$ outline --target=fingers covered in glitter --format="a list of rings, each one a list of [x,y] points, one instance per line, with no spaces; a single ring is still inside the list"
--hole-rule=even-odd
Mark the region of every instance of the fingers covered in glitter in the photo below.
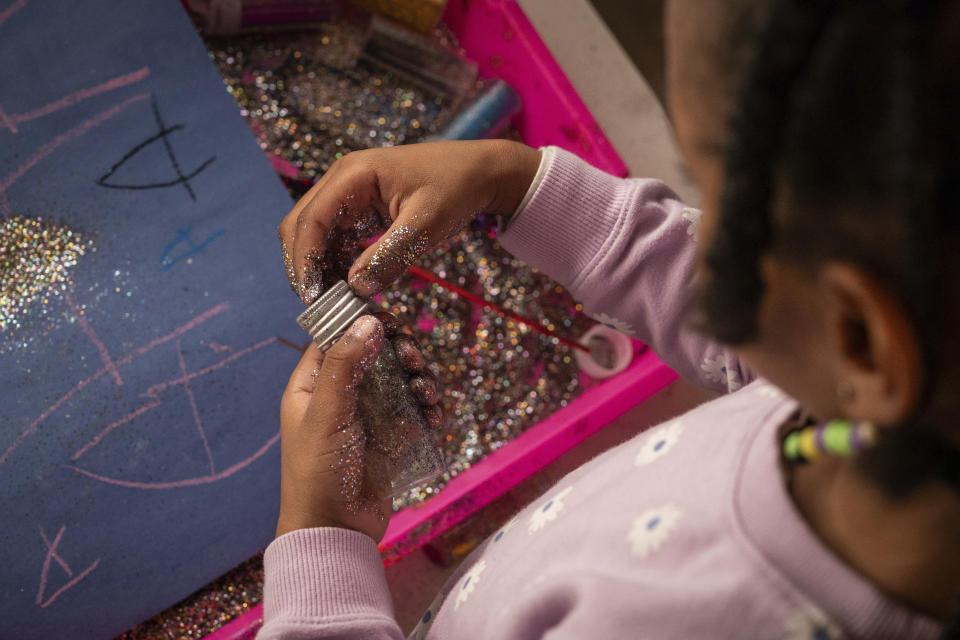
[[[439,403],[431,406],[423,406],[422,409],[424,415],[430,428],[438,431],[443,425],[443,413]]]
[[[368,453],[369,441],[356,411],[358,388],[377,359],[385,339],[382,324],[370,315],[356,321],[344,336],[326,352],[308,347],[292,375],[281,404],[282,438],[281,444],[282,458],[281,507],[276,535],[303,528],[326,526],[342,527],[362,532],[377,540],[384,534],[390,502],[379,498],[381,488],[374,482],[385,482],[383,473],[371,479],[370,470],[382,463]]]
[[[299,293],[304,304],[311,304],[323,291],[325,286],[339,279],[344,279],[354,259],[360,252],[359,238],[363,236],[360,227],[365,228],[379,223],[379,216],[367,214],[376,211],[372,201],[378,196],[375,175],[364,162],[355,160],[352,153],[335,163],[321,183],[311,189],[284,220],[284,231],[290,235],[292,261],[298,277]]]
[[[377,311],[372,314],[383,324],[385,336],[391,340],[401,367],[410,377],[409,386],[414,397],[421,406],[430,407],[437,405],[440,399],[436,380],[427,368],[425,360],[416,342],[412,336],[401,332],[401,325],[399,319],[392,313],[385,311]],[[438,408],[425,414],[429,423],[432,417],[436,423],[442,422],[442,413]]]
[[[357,319],[343,337],[334,344],[326,353],[315,381],[314,394],[304,420],[309,421],[315,419],[317,428],[330,432],[342,429],[354,419],[358,385],[379,354],[384,337],[382,324],[375,317],[367,315]]]
[[[428,250],[432,245],[428,233],[414,226],[412,220],[402,223],[399,218],[391,227],[387,233],[362,253],[350,270],[348,282],[353,290],[362,296],[370,296],[374,295],[405,273],[415,260]]]
[[[377,311],[372,314],[381,322],[384,328],[385,336],[389,338],[393,338],[400,334],[401,328],[400,322],[396,315],[387,311]]]
[[[394,344],[400,364],[408,373],[420,373],[424,371],[426,366],[424,358],[415,340],[410,335],[400,335],[393,339]]]
[[[436,405],[440,400],[436,382],[431,375],[416,375],[411,378],[410,383],[410,388],[414,396],[417,400],[419,404],[429,406]]]

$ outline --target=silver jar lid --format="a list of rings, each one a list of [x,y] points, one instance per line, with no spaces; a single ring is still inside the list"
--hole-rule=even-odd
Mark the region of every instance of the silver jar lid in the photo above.
[[[319,348],[325,351],[341,336],[347,331],[356,319],[369,312],[367,301],[355,295],[345,281],[341,280],[334,284],[302,313],[297,318],[297,323],[308,332]]]

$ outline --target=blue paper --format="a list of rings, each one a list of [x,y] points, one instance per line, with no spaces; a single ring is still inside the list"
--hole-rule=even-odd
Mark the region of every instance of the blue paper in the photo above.
[[[291,343],[307,342],[293,319],[302,308],[286,284],[275,228],[292,203],[241,116],[177,0],[0,1],[0,216],[42,217],[70,227],[97,248],[78,259],[67,293],[49,297],[47,314],[29,313],[0,339],[0,639],[110,638],[170,605],[267,546],[274,532],[279,494],[279,398],[299,354]]]

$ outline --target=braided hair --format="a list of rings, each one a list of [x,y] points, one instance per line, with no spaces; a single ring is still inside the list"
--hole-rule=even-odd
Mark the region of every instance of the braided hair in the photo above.
[[[960,332],[953,330],[960,316],[960,2],[954,0],[771,0],[766,25],[755,38],[753,51],[729,125],[726,155],[726,177],[716,234],[705,256],[708,276],[697,299],[705,330],[731,346],[757,338],[757,313],[765,286],[758,264],[765,253],[811,270],[831,259],[854,263],[885,285],[902,304],[918,338],[924,363],[923,395],[913,416],[898,428],[884,429],[876,446],[859,461],[864,471],[891,497],[904,497],[930,481],[942,481],[960,491],[960,431],[949,429],[960,415]],[[960,613],[946,626],[944,638],[960,638]]]

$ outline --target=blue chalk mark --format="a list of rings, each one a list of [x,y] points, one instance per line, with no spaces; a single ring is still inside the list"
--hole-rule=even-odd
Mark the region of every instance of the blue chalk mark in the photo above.
[[[175,264],[180,261],[188,258],[202,251],[216,239],[226,233],[226,229],[220,229],[216,231],[198,245],[190,236],[193,226],[189,226],[184,229],[178,230],[177,237],[165,247],[160,257],[159,262],[161,270],[168,270]],[[174,248],[183,242],[187,242],[189,246],[186,250],[172,258],[169,257]]]

